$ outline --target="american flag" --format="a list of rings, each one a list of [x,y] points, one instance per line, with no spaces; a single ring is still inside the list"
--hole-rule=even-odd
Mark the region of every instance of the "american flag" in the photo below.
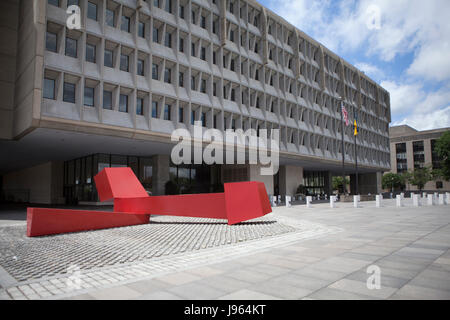
[[[342,111],[343,117],[345,121],[346,126],[347,126],[351,123],[349,123],[348,113],[346,109],[342,103],[341,110],[342,108]]]

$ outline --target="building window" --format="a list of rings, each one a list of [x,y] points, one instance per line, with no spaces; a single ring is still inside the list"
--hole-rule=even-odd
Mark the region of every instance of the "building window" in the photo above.
[[[201,47],[201,58],[202,60],[206,60],[206,49],[205,47]]]
[[[143,99],[141,98],[137,98],[136,105],[136,114],[139,115],[143,115]]]
[[[201,86],[200,90],[202,93],[206,93],[206,79],[202,79],[201,82]]]
[[[107,9],[106,8],[106,13],[105,17],[106,25],[113,27],[114,27],[115,13],[113,10]]]
[[[204,112],[201,113],[201,118],[202,126],[205,127],[206,127],[206,113]]]
[[[48,0],[48,4],[53,5],[57,7],[59,7],[60,3],[59,5],[59,0]]]
[[[165,11],[169,13],[172,13],[172,1],[170,0],[166,0],[165,3]]]
[[[184,111],[183,107],[179,107],[178,121],[181,123],[183,123],[184,119]]]
[[[184,87],[184,74],[183,72],[179,72],[179,85],[180,87]]]
[[[213,64],[216,65],[217,64],[216,59],[216,52],[213,52]]]
[[[157,113],[158,109],[158,102],[156,101],[152,101],[152,116],[153,118],[157,118],[158,117]]]
[[[195,43],[191,43],[191,56],[195,56]]]
[[[217,85],[214,81],[213,86],[213,96],[217,96]]]
[[[441,161],[442,163],[442,159],[439,156],[435,150],[436,140],[435,141],[434,139],[430,141],[431,146],[432,164],[432,169],[440,169],[442,166]]]
[[[129,72],[129,56],[122,54],[121,53],[120,66],[120,70],[127,72]]]
[[[401,173],[402,172],[407,171],[407,162],[406,147],[406,143],[399,143],[394,147],[396,147],[396,151],[397,169],[397,173]]]
[[[179,8],[179,16],[182,20],[183,19],[185,18],[184,11],[184,6],[180,5]]]
[[[120,94],[119,101],[119,111],[122,112],[128,112],[128,96],[123,94]]]
[[[111,50],[105,49],[104,52],[104,66],[108,67],[113,68],[113,51]]]
[[[96,46],[91,44],[86,44],[86,61],[93,63],[97,62],[96,61]]]
[[[231,99],[229,100],[234,101],[235,101],[235,89],[233,89],[235,88],[231,89]]]
[[[191,110],[191,125],[194,125],[195,121],[195,111],[193,110]]]
[[[195,24],[195,19],[196,21],[195,16],[195,11],[192,11],[191,16],[192,24]]]
[[[181,38],[179,40],[179,52],[184,52],[184,40],[185,39]]]
[[[112,93],[113,92],[104,90],[103,93],[103,108],[106,109],[112,110]]]
[[[206,17],[202,15],[201,18],[201,27],[205,29],[206,29]]]
[[[75,103],[75,84],[71,83],[64,82],[63,91],[63,100],[64,102]]]
[[[94,88],[85,86],[84,91],[84,105],[87,106],[94,106]]]
[[[413,141],[413,154],[414,164],[414,168],[422,168],[424,165],[425,160],[424,157],[425,156],[424,151],[424,142],[422,141]]]
[[[137,64],[137,75],[144,76],[144,60],[138,59]]]
[[[48,51],[55,52],[56,54],[57,50],[57,35],[58,34],[47,31],[46,36],[46,48]]]
[[[153,42],[158,43],[159,41],[159,30],[155,27],[153,27],[153,29],[152,38]]]
[[[142,38],[145,38],[145,23],[143,22],[139,22],[138,27],[138,36]]]
[[[213,119],[213,128],[217,129],[217,114],[214,114]]]
[[[126,16],[122,16],[121,23],[121,30],[129,33],[130,31],[130,18]]]
[[[55,81],[54,79],[44,78],[44,88],[43,97],[47,99],[50,99],[55,100]]]
[[[97,21],[97,5],[94,3],[88,1],[88,6],[87,17],[90,19]]]
[[[171,69],[169,68],[165,68],[164,73],[164,81],[165,83],[169,83],[170,85],[171,81]]]
[[[75,5],[79,6],[79,0],[68,0],[67,3],[67,7],[70,7],[71,5]]]
[[[165,104],[164,109],[164,120],[171,120],[171,115],[170,110],[171,112],[171,106],[169,104]]]
[[[153,0],[153,3],[154,7],[158,7],[159,9],[160,5],[160,1],[158,0]]]
[[[68,56],[75,58],[77,58],[77,40],[67,37],[66,36],[65,51],[65,55]]]
[[[152,79],[155,80],[159,80],[158,73],[158,65],[154,63],[152,65]]]
[[[171,33],[167,32],[166,31],[165,38],[165,46],[171,48],[172,38],[172,37]]]
[[[229,40],[232,42],[234,42],[234,30],[230,30],[230,36]]]
[[[191,76],[191,90],[195,90],[195,76]]]

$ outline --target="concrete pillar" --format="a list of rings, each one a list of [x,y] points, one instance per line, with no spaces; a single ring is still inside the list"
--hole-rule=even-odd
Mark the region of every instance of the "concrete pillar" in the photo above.
[[[382,197],[383,199],[382,195],[376,195],[376,207],[382,207]]]
[[[272,175],[261,175],[260,165],[249,165],[249,180],[252,181],[259,181],[264,183],[268,195],[273,195],[274,193],[274,176]]]
[[[354,195],[353,198],[353,203],[355,208],[358,208],[359,206],[359,197],[358,195]]]
[[[420,195],[418,194],[412,194],[413,202],[413,206],[417,207],[421,206],[420,197]]]
[[[396,206],[398,207],[402,207],[403,205],[403,203],[401,195],[397,195],[396,198]]]
[[[311,208],[312,207],[311,202],[312,204],[312,196],[307,196],[306,199],[306,204],[307,208]]]
[[[170,159],[170,155],[156,155],[152,157],[153,163],[153,175],[152,180],[153,178],[152,195],[165,195],[165,185],[170,179],[169,175]]]
[[[302,184],[303,178],[303,168],[295,166],[280,166],[279,171],[279,185],[280,195],[285,196],[285,195],[294,196],[296,192],[299,185]]]
[[[445,204],[444,199],[444,194],[439,194],[439,198],[438,203],[439,205],[443,205]]]
[[[291,207],[291,196],[286,196],[285,199],[286,197],[285,203],[286,207]]]
[[[433,200],[433,194],[428,194],[427,200],[427,204],[428,206],[432,206],[434,205]]]

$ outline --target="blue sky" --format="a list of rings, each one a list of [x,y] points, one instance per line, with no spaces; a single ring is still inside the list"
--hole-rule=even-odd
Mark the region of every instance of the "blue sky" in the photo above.
[[[261,4],[273,11],[361,70],[390,92],[391,101],[392,125],[407,124],[419,130],[450,127],[450,17],[450,1],[446,0],[340,0],[258,0]]]

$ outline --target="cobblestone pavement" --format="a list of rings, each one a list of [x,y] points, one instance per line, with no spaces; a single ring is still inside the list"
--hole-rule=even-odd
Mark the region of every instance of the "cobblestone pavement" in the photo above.
[[[164,240],[171,235],[165,235],[159,243],[174,244],[165,254],[149,256],[140,252],[142,258],[132,259],[141,250],[147,250],[147,254],[158,251],[158,244],[150,250],[149,243],[157,243],[153,237],[144,247],[126,237],[114,244],[105,241],[105,249],[118,250],[123,247],[135,247],[135,251],[122,253],[122,261],[116,257],[112,264],[105,263],[110,256],[105,256],[98,252],[97,259],[90,259],[90,263],[83,264],[74,258],[74,267],[63,273],[19,282],[15,279],[13,271],[0,268],[0,299],[259,299],[450,299],[450,206],[414,207],[407,198],[404,207],[397,208],[393,200],[384,200],[384,208],[375,208],[375,202],[362,203],[361,208],[353,208],[351,203],[338,203],[333,210],[326,204],[314,204],[311,209],[303,205],[287,208],[274,208],[274,212],[263,218],[263,222],[239,226],[234,236],[218,238],[232,240],[215,242],[207,239],[215,238],[214,228],[220,228],[220,223],[207,224],[203,221],[196,221],[197,232],[188,233],[190,225],[184,221],[171,224],[163,219],[177,219],[170,217],[152,219],[168,230],[176,226],[179,232],[172,242]],[[101,246],[86,249],[102,237],[104,230],[71,235],[94,237],[84,241],[71,243],[67,240],[60,243],[73,248],[81,246],[86,250],[73,252],[97,252]],[[370,291],[367,286],[367,268],[374,265],[381,271],[381,287]],[[197,240],[190,250],[173,250],[176,246],[192,236]],[[140,234],[145,243],[147,232],[133,226],[119,230],[134,229],[133,234]],[[0,241],[5,241],[8,236],[0,236]],[[251,236],[253,232],[263,236]]]

